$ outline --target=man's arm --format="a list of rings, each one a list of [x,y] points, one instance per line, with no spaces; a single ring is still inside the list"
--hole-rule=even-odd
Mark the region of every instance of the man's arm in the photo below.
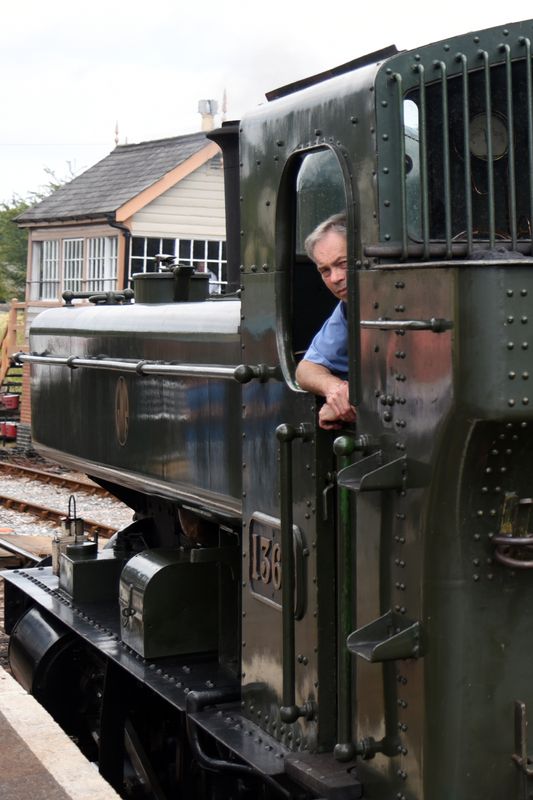
[[[350,404],[348,382],[334,375],[324,366],[304,359],[299,364],[296,371],[296,378],[301,388],[325,398],[327,408],[324,408],[319,417],[320,426],[328,429],[340,427],[337,423],[342,422],[351,422],[355,421],[356,416],[354,407]]]

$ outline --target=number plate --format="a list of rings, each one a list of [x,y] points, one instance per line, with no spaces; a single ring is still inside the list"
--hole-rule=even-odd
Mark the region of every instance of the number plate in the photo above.
[[[260,600],[281,609],[282,605],[282,560],[280,520],[257,511],[252,517],[249,528],[249,545],[250,561],[249,582],[251,593]],[[304,549],[302,535],[298,526],[293,525],[293,534],[295,561],[295,617],[300,619],[304,612],[305,600],[305,578]]]

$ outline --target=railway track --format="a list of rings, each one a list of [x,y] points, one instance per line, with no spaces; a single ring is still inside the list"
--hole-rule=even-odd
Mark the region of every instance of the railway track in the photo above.
[[[113,500],[112,496],[103,488],[81,476],[66,475],[53,472],[48,469],[31,467],[25,464],[10,462],[0,462],[0,477],[21,478],[26,485],[24,492],[24,497],[13,496],[19,493],[9,490],[9,494],[5,494],[0,489],[0,506],[13,511],[23,514],[31,515],[41,520],[50,522],[59,526],[66,516],[65,509],[59,510],[42,503],[42,495],[39,503],[31,499],[31,481],[36,484],[53,487],[68,492],[72,495],[79,493],[88,496],[107,498]],[[84,520],[84,531],[92,536],[96,535],[109,539],[117,530],[117,526],[92,519],[88,515],[79,514]]]
[[[96,484],[82,478],[74,478],[50,472],[46,470],[42,470],[11,462],[0,462],[0,473],[7,475],[23,477],[38,481],[41,483],[50,484],[69,489],[71,492],[82,491],[88,494],[109,497],[109,493],[104,489]]]
[[[25,499],[14,498],[10,496],[0,495],[0,506],[23,513],[31,514],[41,519],[53,521],[59,526],[66,516],[64,511],[55,510],[29,501]],[[85,518],[84,521],[84,531],[93,536],[96,534],[105,538],[109,538],[116,532],[116,528]]]

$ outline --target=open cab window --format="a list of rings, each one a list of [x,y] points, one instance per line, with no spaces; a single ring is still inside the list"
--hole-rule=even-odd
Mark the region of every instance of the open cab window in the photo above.
[[[281,244],[282,255],[278,263],[286,265],[283,273],[281,326],[278,344],[283,371],[289,384],[296,388],[295,373],[296,365],[303,356],[316,333],[331,313],[337,301],[324,284],[314,265],[306,254],[304,245],[306,237],[323,221],[334,214],[346,212],[346,199],[345,180],[338,155],[332,148],[313,149],[297,156],[288,162],[282,189],[283,201],[279,207],[282,211],[278,216],[278,239]],[[288,226],[286,216],[292,221]]]

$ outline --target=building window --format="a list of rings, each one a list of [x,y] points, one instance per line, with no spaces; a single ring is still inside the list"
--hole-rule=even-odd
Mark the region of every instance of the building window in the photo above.
[[[82,292],[96,292],[111,291],[117,289],[118,247],[118,236],[107,237],[75,238],[48,240],[34,243],[35,262],[39,270],[39,300],[57,300],[63,291]]]
[[[133,237],[132,239],[132,247],[130,263],[130,274],[155,271],[157,267],[155,256],[161,254],[172,256],[182,264],[194,266],[201,271],[208,271],[210,275],[210,293],[222,293],[227,282],[226,267],[227,269],[226,242],[221,240],[167,239],[152,237]]]
[[[88,270],[87,291],[94,291],[96,292],[113,290],[116,286],[117,268],[117,248],[118,242],[117,237],[97,237],[88,240],[89,251],[88,252]]]
[[[40,295],[41,299],[56,299],[59,293],[59,240],[42,241],[40,280]]]
[[[83,284],[84,241],[83,239],[66,239],[63,243],[63,268],[64,282],[63,280],[64,290],[76,292],[81,292]]]

